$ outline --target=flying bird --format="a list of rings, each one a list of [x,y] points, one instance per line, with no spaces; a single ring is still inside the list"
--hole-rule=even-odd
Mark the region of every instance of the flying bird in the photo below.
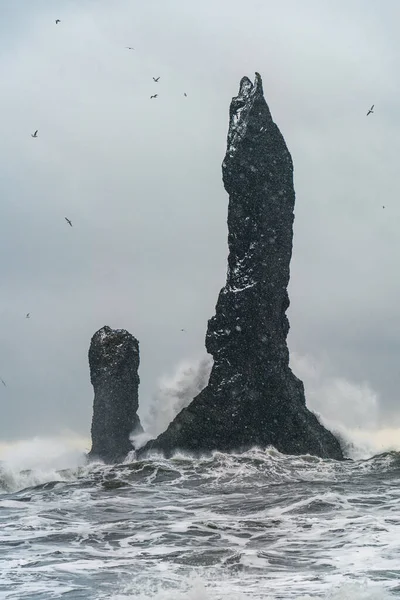
[[[157,94],[150,96],[150,99],[157,98],[158,96],[158,94]]]
[[[38,130],[36,130],[32,135],[31,133],[31,137],[35,138],[39,137],[36,135],[38,134]]]
[[[26,315],[26,319],[29,319],[30,317],[30,313],[27,313]]]
[[[60,19],[56,19],[55,22],[55,24],[57,24],[61,22]]]
[[[385,209],[385,206],[382,206],[383,209]]]
[[[181,332],[185,332],[185,329],[181,329]]]
[[[132,47],[126,47],[126,49],[133,50],[135,49]]]
[[[156,78],[154,76],[153,78],[154,82],[158,82],[160,78],[160,76]]]
[[[7,387],[5,382],[1,377],[0,379],[1,381],[5,388],[6,387]]]
[[[187,95],[188,94],[184,93],[184,97],[187,97]]]
[[[369,116],[369,114],[373,113],[374,105],[372,105],[370,109],[368,111],[366,116]]]
[[[66,217],[65,218],[66,222],[72,227],[73,226],[71,221]]]

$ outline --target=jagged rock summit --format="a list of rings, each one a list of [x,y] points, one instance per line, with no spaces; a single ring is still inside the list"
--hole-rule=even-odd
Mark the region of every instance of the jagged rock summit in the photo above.
[[[139,361],[139,344],[137,339],[127,331],[122,329],[114,330],[106,326],[95,333],[92,338],[89,350],[89,361],[91,382],[94,389],[93,415],[91,432],[92,436],[92,448],[89,454],[90,459],[99,458],[106,462],[112,463],[122,460],[133,448],[129,438],[130,434],[134,431],[141,432],[142,428],[137,414],[139,377],[138,373]]]
[[[289,303],[287,290],[292,246],[295,194],[293,184],[293,166],[291,156],[282,135],[274,122],[264,97],[261,76],[256,74],[254,85],[246,76],[241,80],[239,94],[231,101],[227,151],[222,167],[224,186],[229,195],[228,222],[228,240],[229,250],[227,280],[219,295],[215,315],[208,323],[205,346],[215,359],[208,385],[187,407],[181,411],[163,434],[145,446],[143,450],[158,449],[168,454],[178,449],[195,452],[244,450],[253,446],[273,446],[283,453],[296,454],[308,453],[325,458],[343,459],[342,451],[334,435],[322,426],[315,415],[306,408],[303,383],[289,369],[289,354],[286,339],[290,328],[286,313]]]

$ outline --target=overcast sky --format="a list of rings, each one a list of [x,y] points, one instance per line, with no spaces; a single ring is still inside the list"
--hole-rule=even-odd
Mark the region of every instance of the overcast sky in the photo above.
[[[179,363],[203,356],[205,330],[226,275],[228,198],[221,181],[221,164],[225,151],[229,104],[243,75],[262,74],[267,102],[291,152],[295,166],[296,212],[289,315],[291,326],[289,341],[302,377],[305,357],[318,362],[327,378],[351,382],[366,393],[366,412],[372,403],[382,424],[400,423],[400,175],[400,40],[398,34],[399,0],[334,0],[280,0],[201,0],[61,0],[56,3],[45,0],[0,1],[0,104],[2,125],[0,151],[0,375],[8,385],[0,387],[0,441],[66,431],[89,435],[93,398],[86,355],[92,334],[103,325],[129,329],[140,341],[141,413],[146,412],[160,377],[171,374]],[[374,103],[376,112],[367,118],[366,111]],[[29,135],[38,128],[37,140]]]

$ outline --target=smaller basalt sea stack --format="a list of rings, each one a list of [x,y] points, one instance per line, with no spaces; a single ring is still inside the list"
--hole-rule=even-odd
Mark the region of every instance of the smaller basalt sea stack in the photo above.
[[[226,451],[243,450],[255,446],[273,446],[283,453],[296,454],[308,453],[325,458],[343,459],[342,452],[337,440],[306,407],[303,383],[290,371],[287,341],[289,323],[286,314],[289,304],[287,291],[292,245],[295,195],[293,184],[293,163],[283,137],[274,121],[264,98],[261,78],[257,73],[254,84],[246,77],[242,79],[238,96],[231,102],[227,150],[222,169],[224,186],[229,195],[228,222],[228,239],[229,251],[227,281],[219,296],[215,315],[208,323],[205,346],[215,359],[208,385],[174,420],[163,434],[145,446],[143,450],[158,449],[168,454],[179,449],[198,453],[216,450]]]
[[[91,430],[92,440],[92,448],[89,454],[90,459],[100,459],[109,463],[121,461],[133,448],[128,437],[134,431],[141,432],[142,428],[137,414],[139,377],[138,373],[139,361],[139,344],[137,339],[126,330],[114,330],[109,327],[105,326],[94,334],[91,341],[89,352],[90,375],[95,394],[94,398],[92,426]]]

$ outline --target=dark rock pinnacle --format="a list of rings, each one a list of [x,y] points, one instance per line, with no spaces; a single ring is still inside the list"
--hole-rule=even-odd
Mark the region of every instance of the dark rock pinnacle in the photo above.
[[[292,246],[295,194],[293,184],[293,166],[290,153],[264,99],[261,77],[256,73],[254,85],[246,76],[241,80],[239,94],[231,102],[227,150],[222,169],[224,186],[229,195],[228,222],[228,241],[229,249],[227,281],[219,296],[214,317],[209,321],[206,337],[206,349],[215,358],[208,385],[189,406],[180,412],[164,433],[142,450],[159,449],[168,454],[177,449],[195,452],[242,450],[255,446],[273,446],[283,453],[296,454],[308,453],[326,458],[343,459],[342,451],[334,435],[322,426],[315,415],[306,408],[303,383],[289,369],[289,354],[286,339],[290,328],[286,313],[289,303],[287,288],[289,281]]]
[[[139,365],[139,344],[135,337],[125,330],[114,330],[109,327],[105,326],[94,334],[91,341],[89,352],[89,361],[91,381],[95,392],[91,433],[92,437],[92,448],[89,454],[89,458],[94,459],[99,458],[107,462],[117,462],[123,459],[133,448],[128,437],[134,431],[142,431],[137,411],[138,407]]]

